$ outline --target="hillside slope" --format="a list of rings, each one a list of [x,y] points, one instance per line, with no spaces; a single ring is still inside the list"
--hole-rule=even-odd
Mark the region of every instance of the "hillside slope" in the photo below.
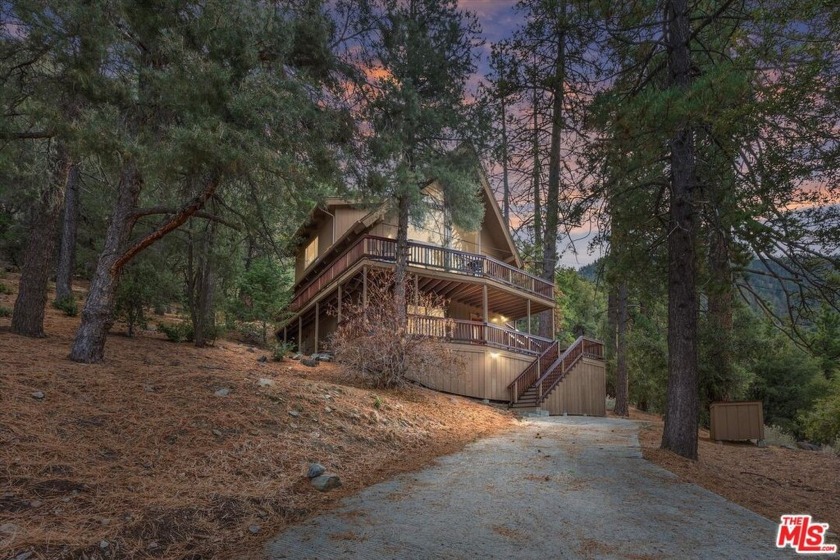
[[[10,318],[0,319],[0,559],[32,550],[32,558],[258,558],[262,543],[286,525],[332,505],[340,497],[402,471],[416,469],[478,437],[505,429],[514,423],[508,414],[468,400],[413,387],[400,391],[371,390],[346,377],[331,363],[308,369],[296,362],[259,363],[260,351],[226,340],[207,350],[168,342],[157,334],[145,332],[134,338],[116,335],[109,338],[104,364],[81,365],[66,359],[77,321],[49,308],[46,326],[48,339],[34,340],[9,333]],[[316,492],[304,476],[308,462],[316,460],[341,477],[344,486],[327,494]],[[11,307],[15,294],[0,296],[0,306]]]

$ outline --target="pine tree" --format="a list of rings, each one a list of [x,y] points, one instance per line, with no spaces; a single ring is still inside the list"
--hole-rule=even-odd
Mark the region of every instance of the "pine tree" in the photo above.
[[[115,62],[126,71],[113,73],[121,94],[108,100],[119,108],[119,117],[109,112],[109,152],[118,154],[119,182],[106,236],[70,357],[79,362],[96,362],[103,358],[105,337],[113,319],[114,300],[121,270],[137,255],[197,215],[209,201],[219,199],[232,181],[271,177],[261,188],[283,191],[318,188],[337,173],[333,147],[345,137],[346,118],[333,109],[324,81],[331,75],[321,54],[330,52],[326,45],[309,44],[315,37],[326,43],[325,16],[318,2],[308,2],[300,13],[292,3],[267,4],[246,0],[196,3],[189,9],[165,1],[121,4],[108,23],[120,32],[111,49],[123,57]],[[143,217],[164,216],[147,234],[134,239],[134,225]],[[173,206],[141,208],[143,196],[151,191],[164,199],[176,201]],[[307,48],[294,41],[307,41]]]
[[[653,227],[654,237],[630,237],[633,244],[653,250],[665,239],[668,246],[669,334],[669,393],[663,446],[688,457],[696,457],[698,402],[698,279],[704,279],[710,304],[710,319],[728,331],[732,315],[731,281],[747,293],[750,284],[738,278],[744,274],[743,260],[756,256],[771,269],[797,284],[789,300],[790,326],[800,323],[799,312],[818,300],[837,306],[837,291],[828,280],[837,268],[837,213],[824,203],[831,200],[837,153],[831,148],[829,123],[837,113],[837,102],[828,92],[836,80],[837,54],[824,47],[832,29],[819,3],[779,3],[770,11],[757,4],[689,5],[683,2],[668,2],[663,13],[604,5],[604,21],[611,40],[610,56],[617,76],[610,94],[602,97],[609,133],[606,151],[621,155],[633,188],[648,191],[646,207],[633,222],[654,224],[668,214],[667,228]],[[729,369],[724,345],[717,357],[721,368]],[[628,201],[627,197],[612,197],[612,210]],[[810,182],[824,183],[824,189],[802,188]]]
[[[372,22],[361,60],[370,78],[364,89],[367,94],[364,116],[370,128],[368,152],[371,173],[368,187],[374,194],[394,200],[397,217],[397,254],[395,272],[395,312],[404,326],[406,317],[405,283],[409,252],[407,235],[410,221],[423,216],[422,189],[432,181],[437,181],[444,193],[446,210],[453,225],[476,230],[481,221],[483,208],[478,197],[475,156],[470,149],[458,149],[461,144],[480,132],[480,120],[467,102],[467,81],[475,70],[475,49],[479,41],[479,28],[475,15],[459,9],[455,0],[383,0],[364,2],[365,19]]]

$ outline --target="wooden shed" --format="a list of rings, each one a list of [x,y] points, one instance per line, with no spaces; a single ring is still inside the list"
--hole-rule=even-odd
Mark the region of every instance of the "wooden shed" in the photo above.
[[[710,404],[710,436],[713,441],[733,441],[760,440],[764,439],[764,432],[763,409],[761,401],[744,401],[742,402],[718,402]]]

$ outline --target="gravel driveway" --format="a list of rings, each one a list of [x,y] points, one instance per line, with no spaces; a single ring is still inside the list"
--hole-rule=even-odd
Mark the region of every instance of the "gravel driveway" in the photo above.
[[[572,417],[530,419],[513,432],[472,443],[461,452],[439,459],[435,466],[378,484],[344,500],[339,509],[288,529],[266,546],[269,559],[328,559],[343,558],[378,559],[509,559],[741,559],[797,557],[790,549],[781,551],[774,547],[776,524],[695,485],[681,482],[672,474],[642,459],[635,423],[626,420]]]

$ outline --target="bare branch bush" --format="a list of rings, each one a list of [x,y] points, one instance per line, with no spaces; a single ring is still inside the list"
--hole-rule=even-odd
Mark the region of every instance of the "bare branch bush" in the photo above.
[[[350,373],[360,376],[377,388],[394,388],[402,385],[409,379],[423,383],[431,374],[459,375],[465,369],[465,361],[446,344],[447,336],[452,333],[453,320],[445,318],[446,300],[438,295],[415,291],[412,279],[407,282],[408,319],[406,324],[400,325],[395,306],[393,272],[378,271],[369,274],[366,306],[358,299],[343,304],[341,321],[331,339],[331,346],[337,361]],[[337,309],[330,312],[336,315]]]

